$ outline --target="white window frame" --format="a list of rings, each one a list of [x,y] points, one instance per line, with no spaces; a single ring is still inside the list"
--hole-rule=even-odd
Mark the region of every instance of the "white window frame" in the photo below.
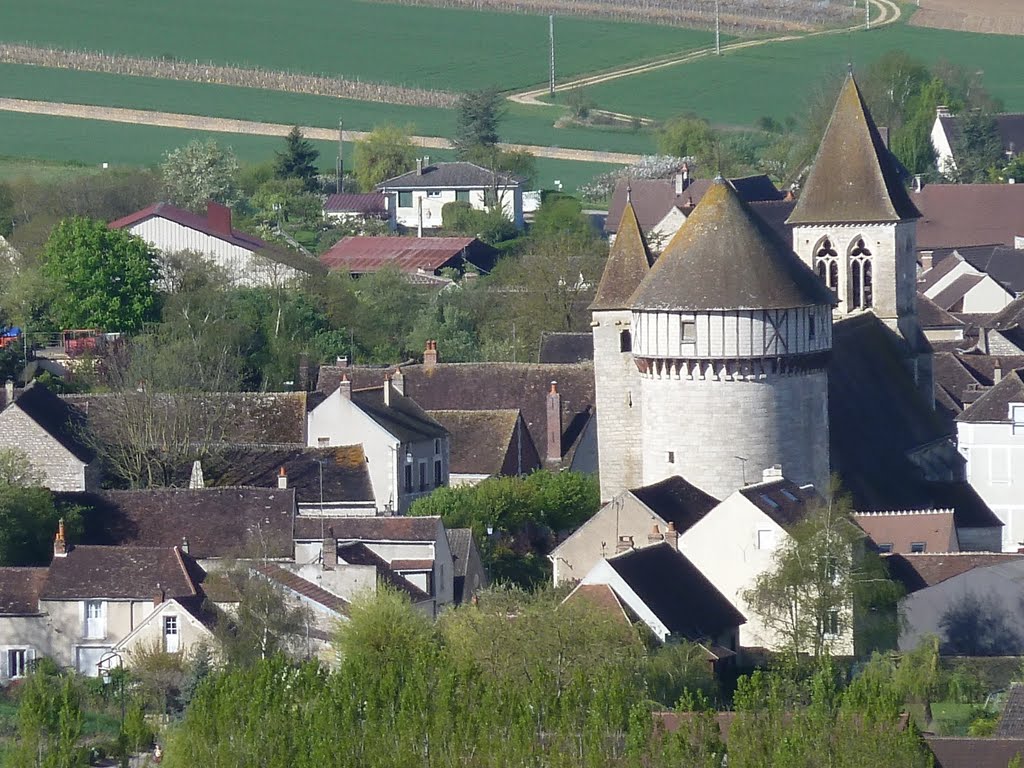
[[[178,653],[181,649],[181,624],[180,617],[176,614],[167,614],[161,617],[161,625],[164,643],[164,649],[166,653]],[[175,640],[173,649],[168,638],[173,636]]]
[[[1018,403],[1010,403],[1009,408],[1009,415],[1011,423],[1011,431],[1013,435],[1024,435],[1024,404]]]
[[[2,657],[3,668],[2,672],[5,679],[19,679],[25,676],[30,669],[32,664],[36,657],[35,653],[35,649],[29,646],[2,646],[3,658]],[[21,671],[17,674],[12,673],[11,654],[22,654],[21,665]]]
[[[433,199],[439,198],[443,195],[441,190],[427,190],[426,197]]]
[[[89,640],[96,640],[105,639],[107,635],[107,621],[108,613],[106,600],[85,600],[81,602],[82,620],[82,638]],[[97,615],[90,617],[91,608],[97,608]]]
[[[758,529],[756,535],[757,550],[770,552],[775,550],[777,546],[777,531],[770,529]]]

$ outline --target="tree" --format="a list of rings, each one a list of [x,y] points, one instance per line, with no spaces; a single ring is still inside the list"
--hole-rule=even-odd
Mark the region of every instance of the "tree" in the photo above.
[[[413,126],[408,125],[403,128],[393,124],[385,124],[374,128],[364,140],[356,143],[354,155],[355,177],[361,189],[366,192],[373,191],[380,182],[409,171],[415,167],[416,159],[416,150],[410,137],[414,130]]]
[[[496,86],[486,89],[464,93],[460,97],[456,106],[457,114],[455,137],[453,143],[458,157],[463,160],[471,153],[482,148],[491,148],[496,146],[500,139],[498,130],[500,123],[504,116],[504,98]]]
[[[315,149],[311,142],[305,139],[299,127],[295,125],[285,138],[286,146],[284,152],[275,152],[275,175],[279,180],[298,179],[307,191],[313,191],[316,187],[316,177],[318,173],[316,162],[319,157],[319,151]]]
[[[1005,162],[1002,142],[994,115],[980,111],[970,111],[959,115],[959,133],[954,142],[953,154],[956,165],[952,173],[954,181],[958,183],[973,183],[987,181],[996,169],[1001,168]]]
[[[143,322],[155,318],[156,306],[155,284],[157,269],[155,252],[141,239],[124,230],[110,229],[104,222],[80,218],[72,218],[61,222],[54,230],[47,242],[43,255],[43,273],[52,282],[54,319],[62,328],[99,328],[109,331],[133,332],[139,329]]]
[[[84,751],[79,749],[78,741],[82,733],[83,717],[81,709],[81,696],[71,675],[59,674],[53,666],[45,664],[30,672],[22,688],[18,710],[16,744],[7,764],[14,768],[75,768],[88,765]]]
[[[4,566],[37,566],[47,564],[52,557],[53,539],[60,520],[65,519],[66,535],[72,540],[76,538],[81,529],[80,517],[75,507],[59,510],[55,507],[52,494],[46,488],[34,487],[30,488],[2,483],[0,487],[0,563]]]
[[[658,150],[661,154],[682,157],[693,158],[710,168],[717,168],[717,138],[714,131],[706,120],[690,115],[671,118],[658,129],[656,136]]]
[[[169,201],[177,205],[199,212],[205,210],[206,204],[210,200],[229,206],[235,204],[239,200],[236,182],[239,166],[236,156],[230,147],[221,147],[213,138],[205,141],[194,140],[185,146],[167,153],[161,166],[161,174]]]
[[[0,181],[0,237],[7,238],[11,236],[14,226],[15,202],[13,193],[9,184]]]

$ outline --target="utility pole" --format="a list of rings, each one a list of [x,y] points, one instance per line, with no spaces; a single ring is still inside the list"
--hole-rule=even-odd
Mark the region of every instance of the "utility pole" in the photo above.
[[[553,97],[555,92],[555,48],[554,35],[553,14],[549,14],[549,49],[550,53],[549,64],[550,73],[549,76],[549,95]]]
[[[719,0],[715,0],[715,49],[716,55],[721,55],[720,40],[720,15]]]
[[[870,0],[865,0],[865,11],[866,25],[866,29],[870,30]]]
[[[343,122],[339,118],[338,137],[338,148],[337,169],[336,192],[339,193],[343,190],[343,147]]]

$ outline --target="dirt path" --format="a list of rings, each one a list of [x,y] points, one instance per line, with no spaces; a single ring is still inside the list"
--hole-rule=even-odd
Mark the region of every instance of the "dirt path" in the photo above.
[[[89,119],[112,122],[196,130],[221,133],[285,137],[291,129],[291,125],[133,109],[6,98],[0,98],[0,111]],[[635,154],[505,143],[499,146],[508,150],[525,150],[538,157],[554,159],[619,164],[631,164],[639,161],[641,155]],[[304,125],[301,129],[308,139],[337,141],[337,130]],[[413,143],[424,148],[450,149],[450,141],[442,137],[411,136]],[[365,131],[346,131],[343,140],[350,141],[364,140],[369,134]]]
[[[555,91],[564,91],[596,84],[683,64],[706,57],[715,55],[715,48],[709,47],[678,56],[620,69],[592,76],[585,76],[556,85]],[[721,46],[722,54],[779,42],[784,42],[811,37],[845,33],[863,27],[863,22],[853,26],[798,34],[790,34],[761,39],[739,41]],[[901,11],[895,0],[870,0],[879,11],[879,16],[872,20],[871,24],[873,28],[893,23],[901,17]],[[509,99],[518,103],[532,105],[546,105],[538,98],[549,94],[549,88],[543,87],[510,95]],[[603,114],[626,120],[634,119],[629,115],[601,110]],[[641,117],[641,122],[651,122]]]

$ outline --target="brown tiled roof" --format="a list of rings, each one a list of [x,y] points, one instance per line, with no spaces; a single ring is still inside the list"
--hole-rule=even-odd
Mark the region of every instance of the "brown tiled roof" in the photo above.
[[[338,555],[342,562],[352,565],[359,565],[372,566],[376,568],[378,581],[408,595],[412,601],[417,602],[429,599],[430,595],[420,588],[393,570],[387,562],[363,543],[358,542],[339,546]]]
[[[954,316],[924,295],[919,293],[917,297],[917,317],[922,329],[957,328],[961,328],[966,324]]]
[[[635,210],[631,202],[627,202],[618,227],[618,233],[612,245],[594,298],[589,308],[593,311],[625,309],[629,309],[629,299],[650,269],[653,259],[644,234],[638,222]]]
[[[273,563],[260,563],[251,566],[254,571],[289,590],[342,615],[348,615],[349,603],[343,599],[333,594],[293,572]]]
[[[449,547],[454,561],[454,577],[466,577],[470,551],[473,544],[473,533],[471,528],[455,528],[446,530]]]
[[[1001,330],[1007,330],[1021,327],[1024,322],[1024,296],[1021,296],[1008,304],[1005,308],[991,317],[985,327]],[[1021,258],[1024,262],[1024,253],[1022,253]]]
[[[630,490],[632,494],[667,523],[673,523],[680,534],[688,530],[719,504],[719,500],[693,485],[680,476],[672,476],[657,483]]]
[[[985,392],[973,403],[967,406],[964,411],[956,417],[956,421],[970,423],[993,422],[1010,422],[1009,403],[1024,403],[1024,379],[1021,375],[1021,371],[1014,370],[1005,374],[1000,382]]]
[[[65,557],[55,557],[51,563],[44,587],[40,596],[43,600],[118,599],[151,600],[162,591],[166,597],[194,597],[198,591],[185,563],[189,556],[183,554],[177,547],[75,546]]]
[[[342,541],[434,541],[438,534],[439,517],[376,516],[322,518],[318,516],[303,516],[295,520],[295,535],[298,540],[321,540],[321,524],[328,535]]]
[[[291,557],[293,553],[292,522],[295,505],[295,490],[282,491],[275,488],[209,488],[205,489],[158,489],[57,494],[58,501],[83,506],[84,544],[167,548],[179,544],[187,537],[191,556],[201,558],[251,554],[276,558]]]
[[[95,457],[95,452],[90,445],[86,432],[86,424],[82,412],[77,408],[71,406],[36,381],[32,381],[19,393],[14,404],[34,421],[55,440],[79,460],[88,465]]]
[[[505,467],[510,451],[515,453],[516,447],[513,443],[516,425],[520,418],[519,410],[508,410],[450,411],[446,410],[428,411],[429,415],[446,429],[450,436],[450,472],[456,474],[476,474],[492,476],[518,473],[516,467]],[[523,474],[540,467],[539,457],[528,432],[524,430],[523,439],[531,444],[524,447],[523,454],[526,462],[522,468]]]
[[[593,360],[593,333],[589,332],[546,332],[541,335],[539,358],[539,363],[566,363],[570,364]]]
[[[913,543],[924,544],[924,552],[947,552],[959,550],[956,533],[954,515],[952,509],[921,512],[879,512],[854,514],[854,519],[861,528],[876,545],[889,545],[894,553],[911,553]]]
[[[994,735],[999,738],[1009,738],[1024,739],[1024,684],[1018,683],[1013,683],[1006,697],[996,731]]]
[[[1018,756],[1024,757],[1024,739],[956,737],[940,737],[928,735],[924,738],[935,759],[934,768],[1006,768]]]
[[[1016,553],[960,552],[956,553],[894,554],[882,555],[892,578],[901,582],[909,593],[935,585],[971,570],[1000,564],[1024,557]]]
[[[281,392],[275,393],[234,392],[230,393],[150,394],[121,393],[113,394],[62,395],[62,399],[85,414],[89,427],[99,439],[114,440],[120,434],[119,425],[125,417],[144,409],[159,409],[167,415],[166,423],[206,444],[218,443],[278,445],[287,444],[306,445],[306,396],[304,392]],[[179,409],[186,409],[187,415],[178,417]]]
[[[364,194],[354,193],[338,193],[329,195],[324,205],[324,211],[340,213],[357,213],[367,215],[384,215],[388,213],[386,202],[386,196],[382,193],[377,192]]]
[[[563,604],[572,601],[583,602],[605,612],[611,617],[621,621],[626,624],[631,623],[625,609],[614,591],[610,586],[603,584],[581,584],[575,587],[563,601]]]
[[[917,226],[917,246],[919,250],[1000,244],[1013,247],[1015,236],[1024,235],[1024,184],[931,184],[911,196],[923,215]]]
[[[434,561],[430,559],[395,559],[390,562],[391,569],[398,571],[413,571],[432,570]]]
[[[985,275],[977,274],[964,274],[955,278],[951,283],[936,294],[932,299],[936,305],[945,310],[957,310],[963,308],[963,299],[968,292],[985,279]]]
[[[321,263],[331,271],[343,270],[356,275],[376,272],[387,267],[393,267],[404,273],[415,274],[422,273],[433,274],[444,267],[462,268],[468,262],[487,272],[492,268],[497,256],[497,250],[473,237],[423,237],[377,236],[349,236],[341,239],[319,258]]]
[[[802,488],[789,480],[778,479],[744,487],[738,491],[772,520],[785,529],[789,528],[803,520],[811,509],[811,505],[821,501],[821,497],[813,487]]]
[[[920,214],[914,205],[901,179],[897,164],[885,144],[862,97],[854,77],[851,73],[845,82],[820,145],[817,155],[794,210],[788,221],[792,224],[885,222],[919,218]]]
[[[994,385],[995,367],[999,366],[1004,375],[1016,369],[1024,369],[1024,356],[990,355],[952,350],[954,351],[937,351],[933,357],[933,374],[937,389],[936,400],[941,403],[951,417],[955,417],[968,405],[977,401]]]
[[[575,364],[497,363],[467,363],[401,366],[405,381],[405,391],[421,408],[433,410],[495,410],[518,409],[522,414],[535,446],[545,446],[546,440],[547,396],[551,381],[557,381],[562,405],[562,455],[566,455],[573,446],[591,417],[594,400],[593,364],[588,362]],[[330,393],[337,389],[342,375],[349,375],[353,388],[379,385],[384,376],[393,369],[354,367],[322,366],[317,384],[319,391]]]
[[[835,304],[835,298],[816,275],[794,254],[791,247],[757,217],[728,184],[717,181],[707,193],[666,247],[629,301],[634,309],[695,311],[745,309],[778,309]]]
[[[685,556],[666,542],[628,552],[606,559],[612,568],[673,635],[693,640],[716,637],[724,631],[738,627],[745,622],[745,618]]]
[[[33,615],[39,613],[39,598],[48,574],[48,568],[28,567],[1,567],[0,572],[0,615],[4,616],[19,615]]]
[[[1024,252],[1009,245],[995,244],[986,244],[971,246],[959,246],[955,248],[937,248],[932,250],[934,264],[942,267],[951,257],[955,262],[965,261],[978,271],[986,273],[1013,294],[1018,295],[1024,291]]]
[[[927,291],[939,282],[939,280],[947,275],[965,261],[959,254],[953,251],[945,258],[933,261],[933,266],[921,274],[917,284],[919,292]]]
[[[384,387],[390,384],[384,386],[355,390],[351,394],[352,402],[381,427],[404,443],[448,437],[446,430],[439,424],[411,397],[401,395],[392,387],[389,404],[385,402]]]

